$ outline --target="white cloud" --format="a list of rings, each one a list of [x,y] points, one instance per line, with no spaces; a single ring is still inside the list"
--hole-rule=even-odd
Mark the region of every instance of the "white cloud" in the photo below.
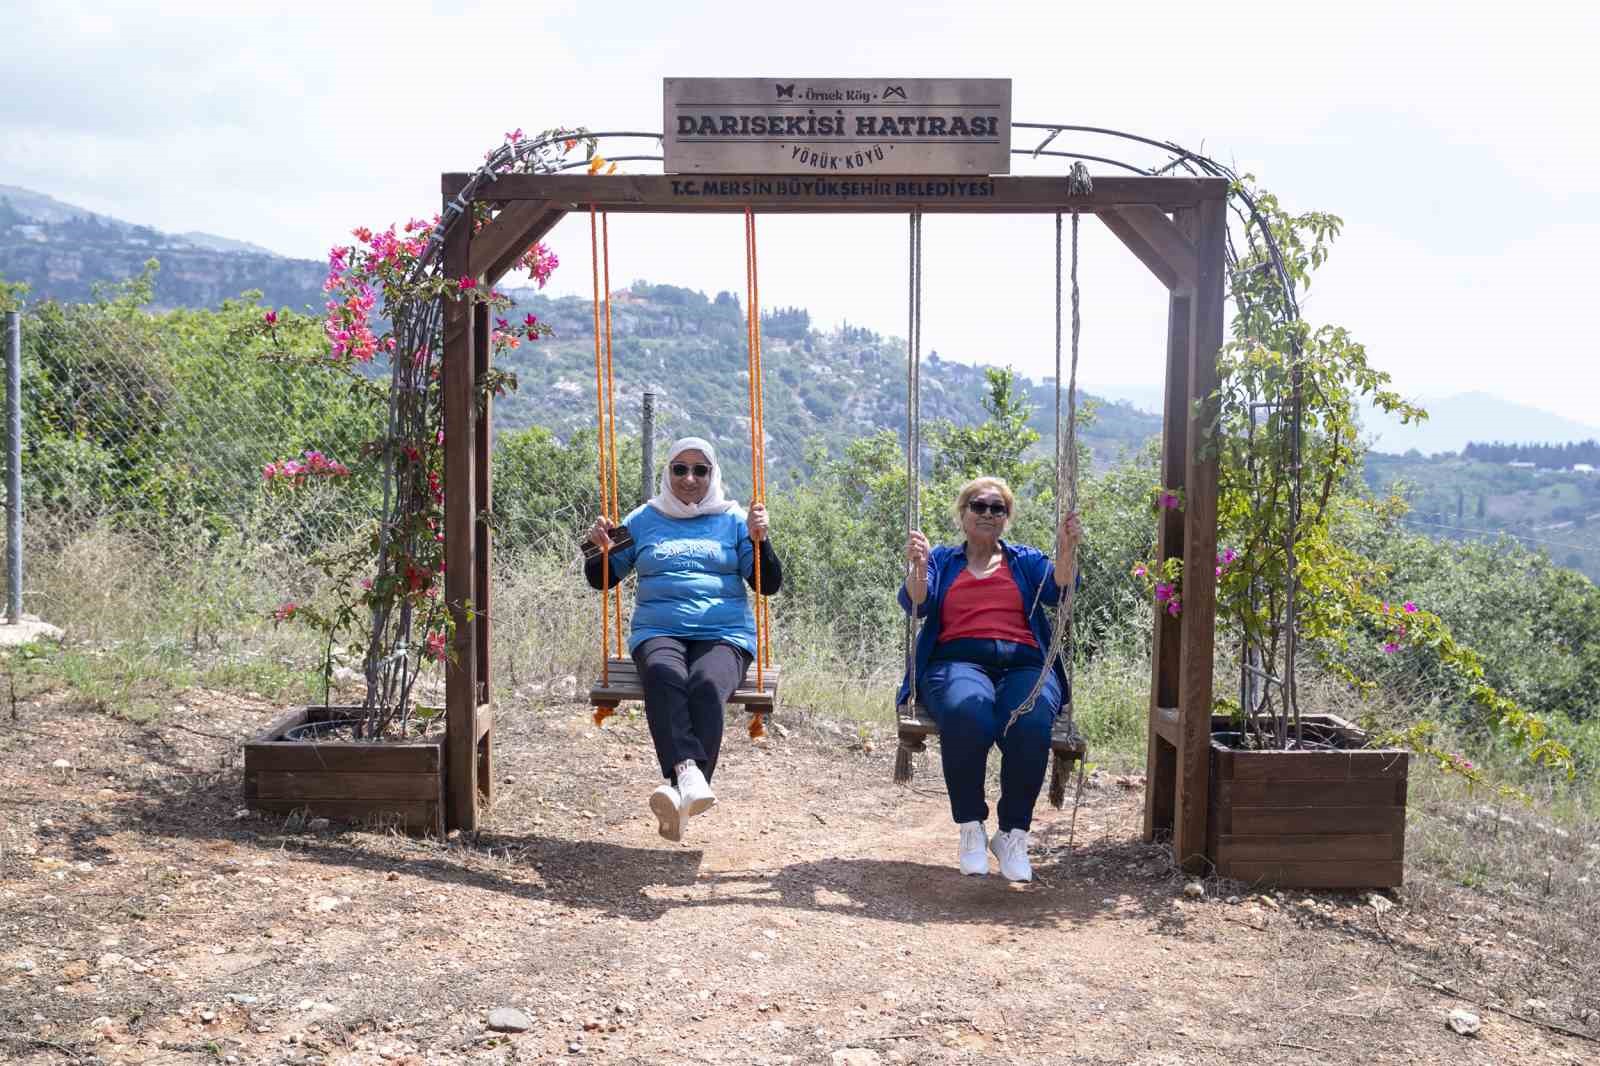
[[[470,169],[507,129],[562,124],[657,129],[662,76],[692,74],[1011,76],[1018,120],[1073,121],[1128,129],[1198,147],[1256,173],[1294,209],[1330,209],[1351,223],[1307,305],[1313,316],[1349,324],[1405,388],[1422,393],[1481,388],[1591,421],[1597,401],[1582,285],[1595,228],[1585,222],[1600,153],[1588,132],[1600,11],[1592,5],[1525,3],[1516,9],[1455,3],[1233,4],[1224,10],[1158,3],[1129,12],[1075,5],[932,3],[895,7],[815,2],[787,8],[626,0],[603,7],[564,0],[529,4],[12,4],[7,26],[21,29],[0,70],[0,183],[21,184],[100,211],[174,230],[202,229],[314,258],[358,223],[379,224],[436,209],[440,171]],[[1050,370],[1053,302],[1049,219],[928,218],[924,341],[947,357],[1012,363],[1034,375]],[[905,332],[905,218],[811,216],[762,219],[763,302],[808,306],[822,324],[848,319],[895,335]],[[1084,379],[1136,383],[1160,380],[1164,293],[1098,223],[1086,219],[1083,243]],[[736,218],[628,218],[614,226],[614,276],[742,292],[742,236]],[[551,238],[566,264],[556,289],[587,292],[587,233],[569,220]]]

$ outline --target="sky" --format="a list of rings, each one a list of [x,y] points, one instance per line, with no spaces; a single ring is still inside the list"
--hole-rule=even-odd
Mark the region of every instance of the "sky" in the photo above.
[[[355,225],[379,225],[437,211],[440,172],[472,169],[513,128],[660,129],[663,76],[1010,77],[1014,120],[1107,126],[1179,143],[1253,174],[1291,210],[1327,210],[1345,219],[1344,231],[1302,305],[1310,321],[1346,326],[1411,398],[1484,391],[1600,427],[1600,372],[1590,314],[1600,170],[1592,102],[1600,98],[1600,5],[1346,2],[1098,5],[1050,3],[740,4],[648,0],[342,4],[0,2],[9,45],[0,68],[0,184],[20,185],[130,222],[244,239],[286,255],[319,259]],[[924,223],[924,349],[954,360],[1011,365],[1035,378],[1053,370],[1053,222],[1047,217],[930,216]],[[906,221],[900,216],[763,217],[760,226],[762,303],[805,306],[823,328],[846,321],[898,336],[906,334]],[[1086,385],[1156,387],[1164,371],[1165,291],[1095,219],[1084,219],[1081,244],[1082,338],[1079,380]],[[743,230],[738,216],[625,216],[611,225],[611,278],[743,292]],[[567,222],[548,240],[563,262],[548,292],[589,294],[588,228]],[[1029,159],[1013,172],[1049,172]]]

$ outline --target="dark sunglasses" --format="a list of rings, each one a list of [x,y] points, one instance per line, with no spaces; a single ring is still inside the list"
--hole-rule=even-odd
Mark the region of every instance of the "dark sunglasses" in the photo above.
[[[711,473],[711,467],[704,464],[697,464],[673,463],[670,468],[672,475],[676,477],[685,477],[692,471],[695,477],[704,479]]]
[[[1009,508],[1003,501],[990,501],[974,499],[968,502],[967,507],[974,515],[985,515],[990,514],[1003,517],[1009,514]]]

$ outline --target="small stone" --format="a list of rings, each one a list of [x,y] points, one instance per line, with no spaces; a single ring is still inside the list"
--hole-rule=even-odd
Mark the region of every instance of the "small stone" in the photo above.
[[[1262,895],[1255,897],[1255,902],[1272,910],[1277,910],[1281,907],[1276,900],[1269,896]]]
[[[1367,899],[1368,904],[1380,915],[1386,913],[1394,908],[1395,905],[1392,900],[1378,893],[1374,892],[1368,894]]]
[[[316,898],[313,904],[315,910],[326,912],[335,910],[340,906],[341,901],[338,897],[328,896]]]
[[[102,1016],[94,1018],[90,1023],[90,1028],[97,1030],[103,1029],[114,1024],[113,1019],[108,1016]]]
[[[501,1007],[490,1011],[487,1025],[490,1030],[501,1032],[519,1033],[531,1030],[534,1024],[527,1014],[515,1008]]]
[[[245,1006],[252,1005],[258,1002],[258,996],[246,993],[230,993],[226,996],[230,1001],[236,1004]]]
[[[207,1023],[213,1022],[217,1019],[217,1015],[213,1010],[207,1009],[203,1009],[200,1013],[200,1018],[202,1022]]]
[[[51,768],[57,770],[69,770],[73,769],[73,764],[64,758],[58,758],[51,763]]]
[[[1186,883],[1183,889],[1183,893],[1186,897],[1194,899],[1204,898],[1205,892],[1204,884],[1198,881],[1191,881]]]
[[[1482,1027],[1482,1022],[1478,1015],[1460,1008],[1451,1010],[1447,1020],[1448,1027],[1459,1035],[1472,1036],[1478,1033]]]
[[[1529,998],[1524,1002],[1523,1007],[1524,1011],[1528,1013],[1541,1013],[1549,1010],[1548,1003],[1542,999],[1538,998]]]
[[[615,1004],[614,1010],[618,1014],[631,1014],[635,1011],[634,1005],[627,1001],[620,1001]]]
[[[313,832],[319,832],[329,829],[331,823],[329,819],[324,817],[317,817],[309,820],[306,824],[306,830]]]
[[[397,881],[400,877],[399,873],[395,871],[387,871],[385,878],[388,881]]]
[[[875,1050],[864,1048],[849,1047],[836,1050],[830,1055],[830,1066],[878,1066],[882,1061],[881,1057]]]
[[[1231,905],[1237,905],[1242,901],[1238,895],[1228,896],[1226,902]]]
[[[16,961],[12,964],[14,969],[26,973],[34,972],[37,968],[37,964],[34,960],[27,958],[23,958]]]

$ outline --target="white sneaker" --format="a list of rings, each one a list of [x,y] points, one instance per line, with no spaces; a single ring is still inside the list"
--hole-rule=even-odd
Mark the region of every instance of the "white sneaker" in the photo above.
[[[658,833],[667,840],[677,842],[682,840],[682,822],[680,796],[678,790],[669,784],[663,784],[652,793],[649,800],[650,809],[658,819]]]
[[[999,861],[1000,870],[1003,876],[1013,882],[1031,882],[1032,872],[1027,853],[1030,842],[1029,832],[1021,829],[1014,829],[1009,831],[997,832],[989,842],[989,847]]]
[[[959,865],[963,875],[986,876],[989,864],[986,848],[987,838],[982,821],[972,821],[959,824]]]
[[[698,765],[694,762],[686,760],[675,767],[677,778],[677,790],[681,798],[680,809],[681,815],[684,820],[710,809],[716,803],[716,798]]]

